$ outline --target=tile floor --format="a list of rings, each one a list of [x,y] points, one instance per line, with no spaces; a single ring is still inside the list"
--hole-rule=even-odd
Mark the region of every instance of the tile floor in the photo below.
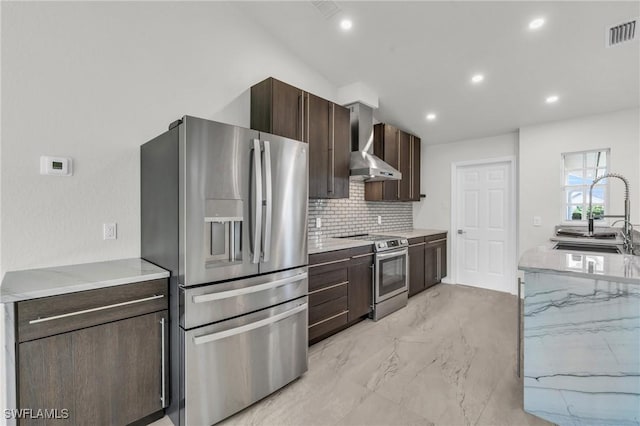
[[[522,411],[522,383],[516,376],[516,298],[508,294],[462,286],[440,284],[410,299],[408,307],[377,322],[366,320],[309,348],[309,370],[304,376],[277,392],[221,423],[225,426],[246,425],[474,425],[543,425],[550,424]],[[165,417],[153,426],[168,426],[172,423]]]

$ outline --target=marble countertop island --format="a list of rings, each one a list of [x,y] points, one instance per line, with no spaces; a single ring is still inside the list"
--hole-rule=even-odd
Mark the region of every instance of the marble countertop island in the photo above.
[[[109,261],[72,265],[8,272],[4,276],[0,290],[0,303],[8,303],[75,292],[164,278],[169,277],[169,272],[140,258],[132,258]]]
[[[519,269],[525,271],[562,274],[571,276],[636,284],[640,284],[640,256],[594,252],[581,252],[553,249],[553,243],[526,251],[522,256],[519,263]]]
[[[519,268],[525,271],[524,288],[524,410],[559,425],[594,424],[638,424],[640,417],[640,284],[640,256],[555,250],[548,245],[527,251],[521,258]]]

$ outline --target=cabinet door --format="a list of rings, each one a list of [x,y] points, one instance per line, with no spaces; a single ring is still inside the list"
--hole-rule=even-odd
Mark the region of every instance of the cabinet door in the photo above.
[[[436,245],[430,245],[427,243],[425,247],[425,270],[425,288],[430,287],[439,282],[438,274],[437,257]]]
[[[400,145],[399,140],[399,135],[400,131],[393,126],[385,124],[384,126],[383,143],[383,155],[379,156],[387,163],[394,168],[399,169],[399,149]],[[392,181],[383,181],[383,200],[390,201],[395,201],[399,200],[399,186],[398,181]]]
[[[421,158],[421,142],[420,138],[411,135],[411,182],[410,201],[420,201],[420,180]]]
[[[425,243],[424,242],[410,246],[408,250],[409,256],[409,296],[412,296],[425,289]]]
[[[128,424],[161,410],[162,372],[162,334],[161,319],[167,320],[167,311],[162,311],[19,344],[19,404],[21,408],[65,408],[69,409],[69,423],[79,425]],[[26,420],[20,424],[32,424]]]
[[[304,107],[304,92],[295,87],[271,78],[272,83],[271,106],[271,129],[267,130],[259,129],[277,135],[306,142],[309,141],[304,137],[307,133],[303,131],[306,125],[305,120]]]
[[[407,133],[403,131],[398,131],[398,158],[399,170],[402,174],[402,179],[398,183],[399,199],[402,201],[411,201],[411,187],[412,177],[411,168],[412,164],[411,160],[411,136]]]
[[[372,254],[359,257],[352,258],[349,269],[349,279],[348,302],[349,310],[348,317],[348,321],[352,321],[370,313],[371,309],[373,293],[373,252]]]
[[[329,196],[332,198],[349,198],[350,152],[351,154],[350,131],[350,113],[349,109],[332,103],[332,107],[333,131],[331,147],[332,148],[331,163],[331,171],[332,175],[329,188]]]
[[[438,279],[439,283],[443,278],[447,276],[447,242],[443,241],[436,245],[436,260],[439,261]]]
[[[308,117],[307,136],[307,142],[309,142],[309,198],[327,198],[332,178],[330,175],[332,161],[330,161],[331,151],[331,136],[330,138],[332,124],[331,120],[332,114],[331,102],[306,92],[305,97]]]

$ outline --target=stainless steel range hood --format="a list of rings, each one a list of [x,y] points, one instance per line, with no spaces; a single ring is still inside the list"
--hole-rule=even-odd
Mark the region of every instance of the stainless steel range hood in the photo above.
[[[362,103],[357,102],[346,106],[350,109],[351,140],[352,148],[350,163],[350,177],[355,180],[356,179],[367,181],[398,180],[402,179],[402,174],[397,170],[373,154],[373,115],[372,108]]]

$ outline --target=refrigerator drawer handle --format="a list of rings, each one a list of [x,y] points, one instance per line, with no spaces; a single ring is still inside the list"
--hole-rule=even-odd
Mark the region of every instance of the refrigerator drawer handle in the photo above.
[[[144,302],[162,298],[165,296],[161,294],[139,299],[108,305],[98,307],[79,311],[72,312],[54,316],[34,319],[29,321],[29,324],[35,324],[58,319],[89,313],[130,305]]]
[[[307,302],[290,310],[255,322],[231,329],[202,336],[193,337],[193,341],[195,345],[198,345],[211,342],[241,334],[283,320],[307,309]]]
[[[307,272],[294,276],[258,285],[226,291],[201,295],[193,296],[193,303],[203,303],[245,295],[279,287],[305,279],[309,276]]]

